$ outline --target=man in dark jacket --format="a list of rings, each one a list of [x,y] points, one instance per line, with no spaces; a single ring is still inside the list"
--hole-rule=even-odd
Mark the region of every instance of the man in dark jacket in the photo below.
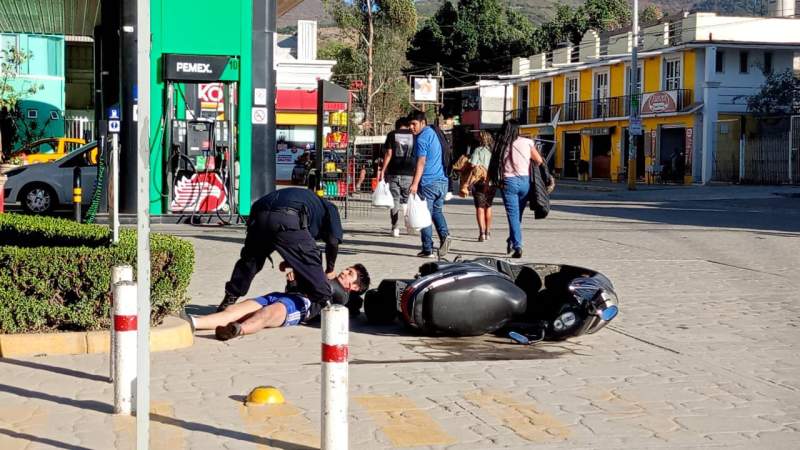
[[[339,245],[344,237],[339,212],[335,205],[319,197],[312,191],[301,188],[286,188],[269,193],[254,203],[249,217],[245,242],[230,279],[225,286],[225,296],[217,311],[223,311],[247,293],[254,277],[263,267],[266,260],[274,251],[278,252],[288,266],[293,268],[299,289],[306,294],[312,302],[324,305],[332,300],[332,292],[327,280],[337,277],[334,270]],[[325,241],[326,268],[323,272],[321,255],[315,240]]]

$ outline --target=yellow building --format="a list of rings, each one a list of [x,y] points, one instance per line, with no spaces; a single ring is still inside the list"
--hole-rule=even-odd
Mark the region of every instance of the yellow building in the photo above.
[[[720,114],[743,114],[747,111],[741,98],[756,92],[769,72],[791,69],[800,45],[800,21],[789,18],[722,17],[712,13],[696,13],[672,18],[642,27],[639,42],[639,81],[632,95],[639,103],[643,135],[637,137],[637,174],[639,179],[671,181],[685,183],[710,181],[714,163],[713,134]],[[626,176],[629,142],[629,117],[631,105],[630,60],[632,33],[625,29],[605,34],[589,30],[578,45],[565,44],[551,52],[513,60],[511,76],[502,77],[513,84],[513,115],[521,124],[521,134],[555,142],[554,153],[550,165],[560,177],[620,180]]]

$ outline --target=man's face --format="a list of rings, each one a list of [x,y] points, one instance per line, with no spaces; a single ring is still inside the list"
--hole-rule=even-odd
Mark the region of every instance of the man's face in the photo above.
[[[420,133],[422,129],[426,126],[426,122],[423,120],[424,121],[415,120],[411,120],[410,123],[410,128],[413,134],[416,135]]]
[[[356,270],[352,267],[348,267],[341,272],[337,275],[337,279],[341,285],[344,289],[350,292],[356,292],[362,290],[357,281],[358,279],[358,274]]]

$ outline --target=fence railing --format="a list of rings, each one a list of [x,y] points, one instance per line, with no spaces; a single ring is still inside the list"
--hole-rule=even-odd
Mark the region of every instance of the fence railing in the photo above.
[[[87,141],[87,142],[92,140],[94,136],[94,120],[84,116],[65,117],[65,137],[72,138],[83,139]]]
[[[512,112],[511,116],[516,119],[522,124],[545,124],[552,121],[556,113],[560,111],[559,121],[565,122],[584,120],[603,119],[629,116],[632,95],[611,97],[534,107],[526,109],[522,109]],[[668,112],[683,111],[691,102],[691,89],[676,90],[676,99],[675,111],[663,111]],[[641,105],[644,94],[635,94]]]

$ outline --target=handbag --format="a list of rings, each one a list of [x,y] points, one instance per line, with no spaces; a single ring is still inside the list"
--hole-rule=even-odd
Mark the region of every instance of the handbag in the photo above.
[[[550,210],[550,197],[548,187],[549,183],[545,180],[551,180],[552,178],[545,164],[536,167],[532,163],[530,177],[530,209],[533,210],[535,219],[542,219],[546,218]]]

